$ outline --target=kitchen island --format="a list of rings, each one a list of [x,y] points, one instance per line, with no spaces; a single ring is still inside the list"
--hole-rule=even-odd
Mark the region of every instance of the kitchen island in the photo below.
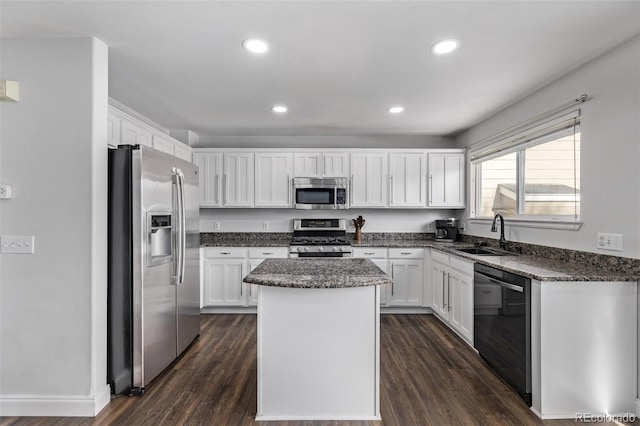
[[[243,280],[247,283],[260,285],[258,299],[258,399],[256,420],[379,420],[379,314],[380,285],[391,284],[391,279],[369,259],[318,259],[290,258],[286,259],[266,259]]]

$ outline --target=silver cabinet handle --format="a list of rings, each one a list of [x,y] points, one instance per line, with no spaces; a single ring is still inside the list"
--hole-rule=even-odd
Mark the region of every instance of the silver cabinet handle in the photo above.
[[[448,311],[452,310],[451,309],[450,296],[450,286],[451,288],[450,281],[450,275],[448,272],[447,277],[447,287]]]
[[[376,253],[372,252],[365,252],[364,255],[373,255]]]
[[[227,187],[226,189],[227,183],[227,174],[225,173],[223,174],[222,193],[222,205],[224,206],[227,202]]]
[[[442,307],[444,308],[447,306],[445,302],[445,273],[446,272],[442,271]]]
[[[262,255],[272,255],[275,253],[271,252],[263,252]]]
[[[393,179],[393,175],[390,175],[390,203],[393,204],[394,200],[394,192]]]
[[[351,174],[349,187],[349,191],[350,205],[353,205],[353,201],[354,197],[353,192],[354,194],[354,185],[353,183],[354,179],[353,174]]]
[[[218,254],[225,255],[229,255],[232,253],[228,252],[221,252]]]
[[[401,255],[410,255],[413,253],[409,252],[401,252]]]
[[[392,263],[391,267],[392,269],[392,273],[391,275],[392,279],[391,294],[393,297],[394,293],[394,266]]]
[[[433,203],[433,174],[430,174],[429,177],[429,205],[432,205]]]
[[[214,180],[215,196],[216,197],[214,201],[215,204],[219,204],[220,200],[219,181],[219,174],[216,173],[215,176]]]
[[[291,198],[292,182],[290,174],[287,174],[288,191],[287,198],[287,203],[290,207],[291,205]]]

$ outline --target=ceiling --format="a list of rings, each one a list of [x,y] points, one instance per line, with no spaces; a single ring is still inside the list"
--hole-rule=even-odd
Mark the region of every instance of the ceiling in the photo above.
[[[47,37],[96,36],[109,46],[109,96],[169,129],[190,129],[206,142],[222,136],[267,136],[450,135],[462,131],[554,79],[640,33],[640,1],[178,1],[1,1],[0,6],[0,36],[5,37]],[[429,51],[433,43],[446,37],[460,40],[460,48],[448,56],[434,56]],[[265,55],[250,54],[242,49],[242,41],[252,35],[268,41],[271,50]],[[277,103],[289,106],[287,114],[274,114],[270,107]],[[405,111],[394,116],[387,111],[391,105],[404,105]]]

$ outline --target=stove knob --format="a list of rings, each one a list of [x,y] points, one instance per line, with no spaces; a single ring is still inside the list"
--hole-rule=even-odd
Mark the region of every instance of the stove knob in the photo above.
[[[308,247],[304,247],[304,251],[307,252],[311,251],[310,250],[310,247],[306,246]]]
[[[324,251],[324,247],[320,246],[319,248],[319,252],[323,252]]]
[[[333,247],[332,250],[333,252],[337,252],[341,251],[341,248],[339,247]]]
[[[298,247],[297,250],[298,252],[302,252],[304,251],[304,247]]]

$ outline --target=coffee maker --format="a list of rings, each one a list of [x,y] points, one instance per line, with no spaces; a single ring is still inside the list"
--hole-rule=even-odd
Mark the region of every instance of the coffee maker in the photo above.
[[[458,220],[454,218],[450,218],[443,220],[435,220],[435,242],[452,242],[456,241],[458,234]]]

